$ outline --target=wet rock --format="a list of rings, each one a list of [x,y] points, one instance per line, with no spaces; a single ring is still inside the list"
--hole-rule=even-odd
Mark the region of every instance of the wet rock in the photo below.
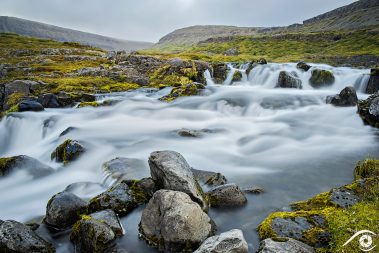
[[[11,106],[18,103],[19,102],[25,97],[31,96],[33,92],[37,89],[43,85],[43,83],[33,81],[25,80],[16,80],[11,82],[4,84],[2,94],[2,100],[3,110],[9,110]],[[8,104],[8,103],[11,99],[12,100],[12,104]]]
[[[332,96],[328,96],[326,99],[326,103],[329,104],[331,104],[337,106],[356,106],[358,102],[358,98],[355,89],[352,87],[345,87],[340,93],[340,94]]]
[[[296,217],[292,219],[288,218],[289,219],[277,218],[273,219],[271,226],[272,229],[278,237],[290,237],[299,240],[305,240],[303,233],[313,227],[313,225],[307,221],[307,219],[303,217]]]
[[[244,192],[248,194],[259,194],[264,193],[264,189],[260,187],[255,186],[251,186],[251,187],[244,188],[243,191]]]
[[[64,229],[69,227],[75,223],[76,221],[80,219],[80,214],[86,213],[87,209],[87,202],[83,200],[77,196],[69,192],[63,191],[53,196],[49,201],[47,205],[46,211],[46,215],[44,221],[47,224],[55,228],[60,229]]]
[[[215,63],[212,65],[213,71],[213,78],[216,83],[221,84],[226,80],[228,71],[228,66],[224,63]]]
[[[161,98],[160,99],[160,100],[168,102],[170,102],[174,100],[179,97],[192,96],[200,95],[201,91],[202,90],[206,87],[200,83],[194,83],[196,82],[188,84],[173,88],[170,94]]]
[[[249,63],[247,69],[246,68],[246,73],[248,76],[253,69],[254,68],[258,65],[256,62],[253,61]]]
[[[379,91],[379,68],[375,68],[370,70],[372,71],[371,72],[369,81],[366,89],[366,93],[369,94],[373,94]]]
[[[368,124],[373,126],[379,128],[379,93],[377,93],[370,96],[370,97],[365,100],[361,101],[358,102],[358,112],[365,124]]]
[[[334,83],[335,79],[335,78],[332,72],[327,70],[314,69],[311,74],[310,83],[313,88],[321,88],[330,86]]]
[[[44,108],[39,102],[32,100],[22,100],[18,105],[18,110],[19,112],[32,111],[38,112],[39,111],[43,111],[44,109]]]
[[[351,207],[359,201],[360,199],[352,190],[342,187],[341,188],[337,188],[332,190],[331,192],[331,196],[330,198],[332,203],[336,204],[336,205],[341,207],[347,209]]]
[[[58,162],[63,162],[67,164],[77,159],[85,152],[85,148],[77,141],[68,139],[70,140],[67,140],[56,148],[56,149],[51,155],[51,159],[54,160],[54,159]]]
[[[145,203],[150,199],[152,194],[155,190],[155,185],[148,184],[150,180],[146,179],[139,181],[123,181],[110,188],[106,191],[95,197],[90,200],[89,209],[90,212],[94,212],[107,209],[111,209],[120,215],[125,215],[138,206]]]
[[[183,128],[183,129],[178,130],[177,133],[179,136],[184,137],[193,137],[195,138],[200,137],[202,136],[201,131],[197,130],[192,130]]]
[[[159,189],[166,189],[176,191],[180,191],[186,193],[205,210],[207,207],[207,201],[203,192],[201,188],[195,178],[192,172],[190,167],[187,162],[182,155],[174,151],[157,151],[150,154],[149,160],[150,170],[152,178]]]
[[[211,206],[215,207],[226,206],[241,206],[246,204],[247,200],[245,195],[237,185],[233,184],[225,184],[227,185],[222,185],[215,188],[214,188],[207,193],[209,197],[211,205]]]
[[[139,230],[141,237],[153,246],[163,250],[175,252],[180,252],[184,250],[188,251],[196,249],[205,239],[214,234],[215,226],[213,222],[197,203],[193,202],[189,196],[182,192],[167,190],[159,190],[154,195],[147,205],[142,214]]]
[[[51,253],[55,252],[55,250],[51,243],[47,242],[39,236],[27,226],[21,223],[12,220],[8,220],[0,223],[0,252],[12,252],[27,253],[34,252],[47,253]]]
[[[291,88],[302,89],[302,83],[300,79],[298,78],[293,74],[286,71],[281,71],[279,75],[279,76],[276,88],[277,87],[282,88]]]
[[[60,133],[59,137],[60,137],[64,136],[73,131],[79,129],[75,127],[69,127],[67,128],[63,131]]]
[[[274,239],[268,238],[270,239],[266,239],[261,242],[260,247],[258,253],[315,253],[315,250],[311,247],[299,241],[295,240],[291,238],[280,238]]]
[[[90,199],[102,193],[106,190],[102,184],[93,182],[76,182],[67,186],[64,190],[65,191],[73,194],[83,199]]]
[[[194,253],[248,253],[248,245],[245,239],[241,230],[237,229],[234,229],[227,232],[222,233],[219,235],[210,237],[203,242],[199,249],[197,249]]]
[[[121,224],[119,219],[117,215],[113,210],[108,209],[106,210],[105,210],[93,213],[89,215],[92,219],[102,222],[109,226],[115,234],[117,236],[122,236],[124,233],[124,231]]]
[[[239,51],[235,48],[231,48],[226,51],[225,52],[225,56],[237,56],[239,55]]]
[[[191,169],[194,175],[196,180],[202,185],[213,186],[218,186],[223,185],[227,183],[227,179],[226,178],[223,174],[214,172],[201,170],[197,170],[192,168],[193,169]]]
[[[139,175],[141,175],[141,171],[146,168],[144,161],[138,159],[132,158],[117,157],[117,158],[111,160],[103,164],[102,167],[103,170],[106,175],[107,179],[111,179],[117,182],[119,182],[125,180],[130,180],[138,178]]]
[[[17,156],[4,158],[0,158],[0,177],[5,176],[15,171],[16,170],[21,170],[26,172],[31,175],[35,178],[46,176],[54,172],[54,169],[42,163],[35,159],[28,156],[22,155],[21,156]]]
[[[297,64],[297,68],[300,69],[304,70],[306,72],[312,67],[303,61],[302,61]]]
[[[263,58],[262,58],[258,60],[257,63],[257,64],[266,65],[267,64],[267,60]]]
[[[48,94],[44,94],[39,96],[37,101],[45,108],[57,108],[61,107],[59,103],[56,95],[49,93]]]
[[[232,82],[238,82],[242,80],[242,73],[239,71],[235,71],[235,73],[233,75]]]

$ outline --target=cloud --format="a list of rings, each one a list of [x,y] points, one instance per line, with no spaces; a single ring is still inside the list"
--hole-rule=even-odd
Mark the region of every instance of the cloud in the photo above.
[[[193,25],[229,25],[255,27],[272,26],[282,26],[296,23],[300,23],[304,20],[333,9],[354,2],[354,0],[319,0],[315,1],[293,0],[137,0],[32,0],[1,0],[0,15],[8,15],[33,20],[65,27],[125,39],[157,42],[161,37],[175,29]]]

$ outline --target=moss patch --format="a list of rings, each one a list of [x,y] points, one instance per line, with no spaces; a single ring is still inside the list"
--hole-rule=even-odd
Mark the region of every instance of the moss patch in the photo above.
[[[12,166],[12,165],[16,158],[14,157],[10,157],[6,158],[0,158],[0,176],[5,176],[9,171],[9,167]]]

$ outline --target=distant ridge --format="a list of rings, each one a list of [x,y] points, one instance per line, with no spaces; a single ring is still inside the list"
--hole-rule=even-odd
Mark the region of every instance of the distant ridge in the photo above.
[[[146,42],[132,41],[113,38],[90,33],[88,33],[70,29],[42,23],[14,17],[0,16],[0,32],[9,32],[32,37],[51,39],[63,42],[77,42],[83,44],[101,48],[107,50],[123,50],[130,51],[144,49],[152,46],[154,43]]]

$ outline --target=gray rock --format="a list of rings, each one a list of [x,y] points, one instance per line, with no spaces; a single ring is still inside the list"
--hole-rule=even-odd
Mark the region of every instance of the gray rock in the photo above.
[[[373,68],[375,69],[371,69],[370,79],[369,80],[367,85],[366,92],[368,94],[373,94],[379,91],[379,69],[377,68]]]
[[[66,164],[76,160],[77,159],[85,152],[85,148],[77,141],[68,139],[60,145],[53,151],[51,155],[51,159],[56,161],[59,162],[63,162]]]
[[[261,242],[260,247],[258,253],[315,253],[315,250],[311,247],[299,241],[295,240],[291,238],[280,238],[273,240],[275,239],[268,238],[270,239],[266,239]]]
[[[197,130],[192,130],[184,128],[183,128],[179,130],[178,129],[177,133],[179,136],[184,137],[192,137],[196,138],[198,137],[202,137],[202,135],[201,131]]]
[[[39,236],[27,226],[21,223],[12,220],[8,220],[0,223],[0,252],[12,252],[27,253],[34,252],[47,253],[51,253],[55,252],[55,250],[51,243],[47,242]]]
[[[153,246],[163,250],[175,252],[180,252],[185,249],[187,251],[196,249],[205,239],[214,234],[215,226],[213,222],[197,203],[193,202],[186,193],[168,190],[158,190],[153,196],[143,211],[139,228],[141,237]]]
[[[59,104],[57,96],[53,94],[49,93],[50,94],[44,94],[39,96],[37,101],[45,108],[58,108],[62,106]]]
[[[1,163],[0,164],[0,177],[5,176],[17,170],[21,170],[26,172],[31,175],[35,178],[46,176],[54,172],[54,169],[45,164],[42,163],[35,159],[28,156],[22,155],[20,156],[11,157],[5,158],[0,158]]]
[[[69,192],[63,191],[53,196],[49,201],[47,205],[46,211],[46,215],[44,220],[46,224],[58,229],[65,229],[69,227],[73,224],[80,219],[80,215],[86,213],[87,209],[87,202],[83,200],[77,196]]]
[[[327,104],[331,104],[337,106],[356,106],[358,102],[358,98],[355,89],[352,87],[346,87],[341,91],[339,95],[329,96],[326,98],[326,102]]]
[[[237,229],[234,229],[227,232],[222,233],[218,235],[210,237],[203,242],[199,249],[197,249],[194,253],[248,253],[248,245],[245,239],[241,230]]]
[[[313,227],[313,225],[308,222],[306,218],[302,217],[296,217],[293,219],[287,218],[289,219],[277,218],[273,219],[271,226],[272,229],[278,237],[290,237],[299,240],[304,240],[304,238],[303,233]]]
[[[312,67],[303,61],[302,61],[297,64],[297,68],[300,69],[304,70],[306,72]]]
[[[106,162],[102,165],[102,169],[106,175],[106,180],[110,179],[119,182],[123,180],[127,180],[136,179],[141,175],[141,170],[142,172],[145,168],[147,172],[147,167],[143,161],[139,159],[131,158],[118,157],[116,158]]]
[[[375,93],[366,99],[358,102],[358,112],[365,124],[368,124],[373,126],[379,128],[379,109],[378,111],[379,103],[379,93]]]
[[[377,97],[373,99],[370,104],[369,109],[369,114],[371,114],[371,115],[379,117],[379,97]]]
[[[331,192],[331,196],[330,198],[331,202],[343,208],[347,209],[349,208],[358,202],[360,199],[352,190],[342,187],[341,188],[337,188],[332,190]]]
[[[115,234],[117,236],[122,236],[124,233],[124,231],[121,224],[119,219],[116,213],[112,210],[108,209],[109,210],[105,210],[93,213],[89,215],[92,219],[102,222],[109,226]]]
[[[243,191],[244,192],[250,194],[259,194],[264,193],[264,189],[260,187],[255,186],[251,186],[251,187],[244,188]]]
[[[214,172],[201,170],[197,170],[192,168],[193,169],[191,169],[194,175],[196,180],[203,186],[205,185],[210,186],[218,186],[223,185],[227,183],[227,179],[226,178],[223,174]]]
[[[212,207],[229,206],[241,206],[246,204],[247,200],[245,195],[237,185],[233,184],[225,184],[227,185],[222,185],[215,188],[214,188],[207,193],[209,197],[210,201]]]
[[[43,111],[44,109],[44,108],[39,102],[32,100],[26,99],[28,100],[22,100],[18,105],[18,110],[19,112],[32,111],[38,112],[39,111]]]
[[[286,71],[281,71],[279,75],[278,81],[276,87],[281,88],[291,88],[302,89],[302,83],[300,79],[298,78],[293,74]]]
[[[162,189],[166,189],[170,190],[179,191],[186,193],[205,210],[208,208],[207,201],[203,192],[200,186],[196,180],[192,172],[190,167],[187,162],[182,155],[174,151],[157,151],[150,154],[149,160],[150,170],[152,178],[155,182],[157,188]]]

